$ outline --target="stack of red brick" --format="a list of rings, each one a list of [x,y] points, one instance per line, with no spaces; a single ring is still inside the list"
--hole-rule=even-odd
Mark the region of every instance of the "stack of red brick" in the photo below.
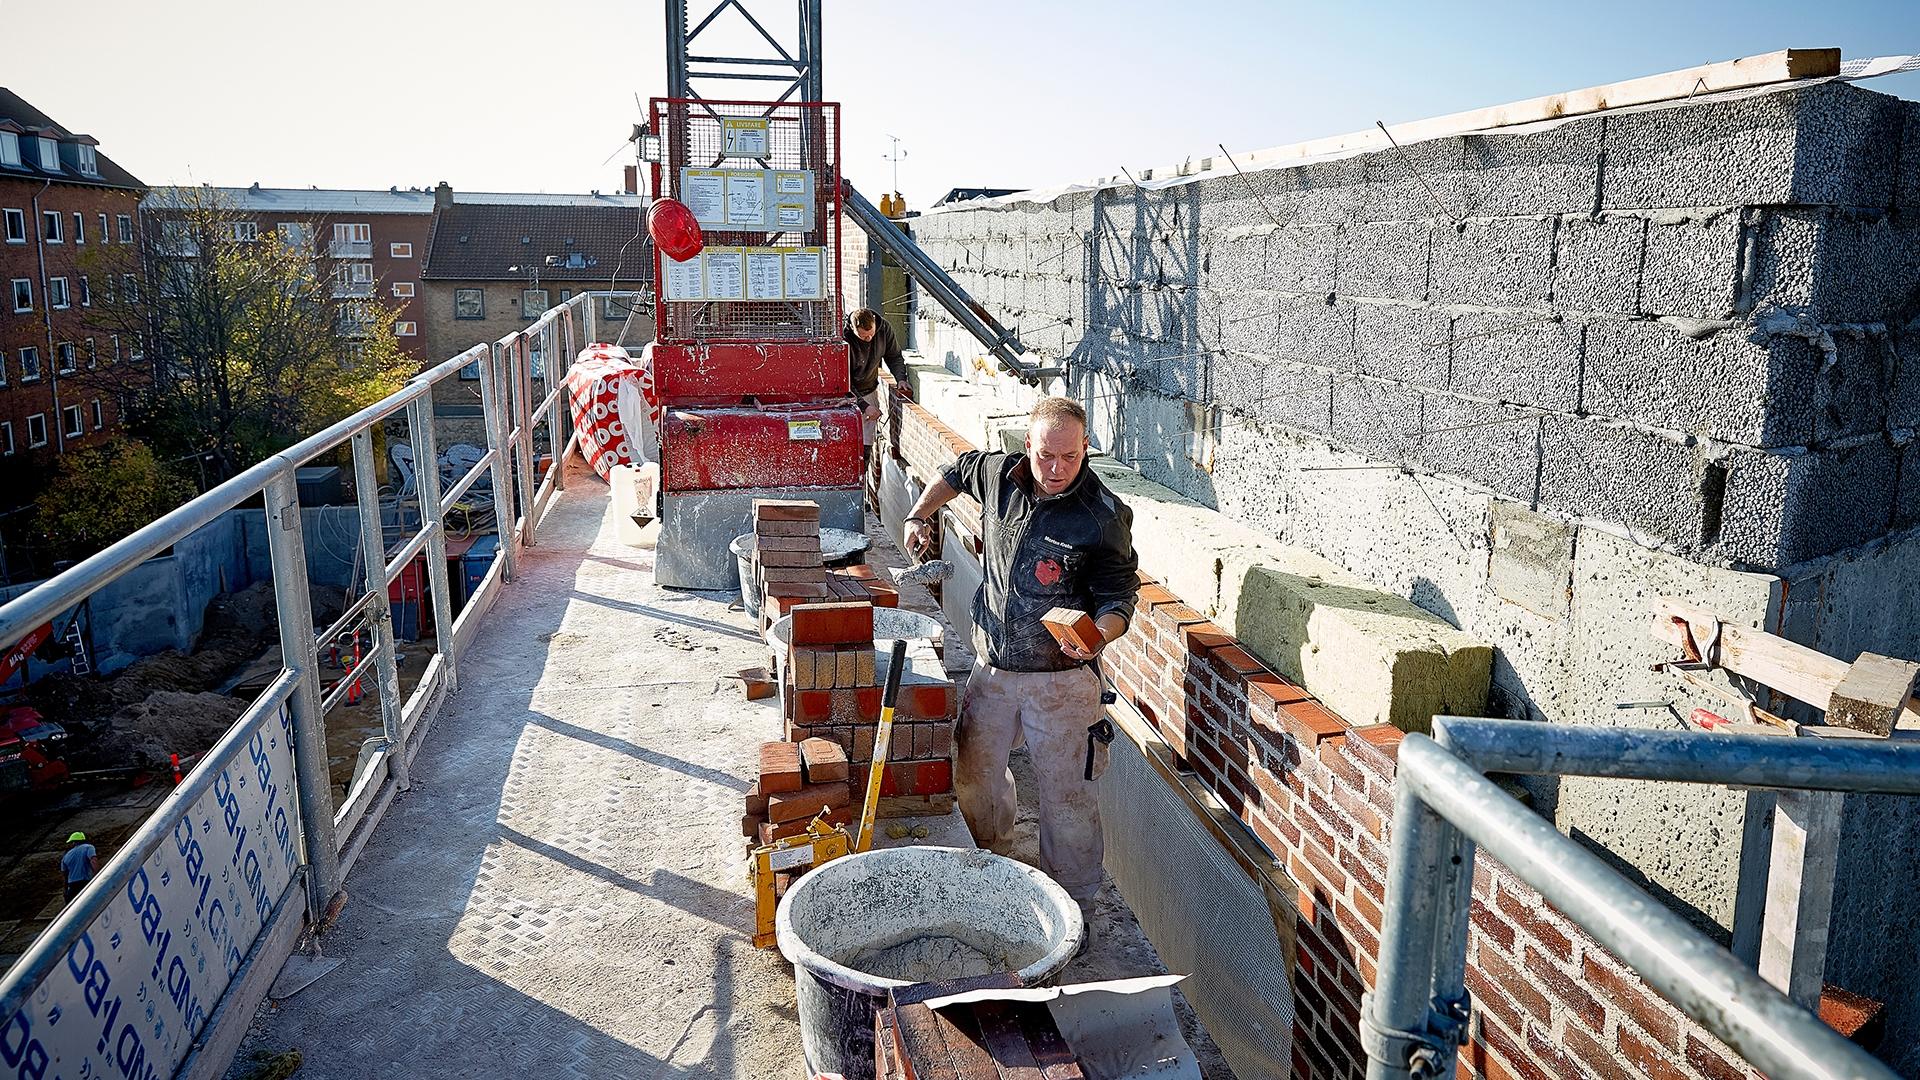
[[[863,600],[889,607],[898,606],[897,590],[876,580],[871,568],[863,564],[841,570],[823,566],[818,505],[810,501],[758,499],[752,504],[755,544],[750,586],[761,599],[761,631],[798,604],[819,599]]]

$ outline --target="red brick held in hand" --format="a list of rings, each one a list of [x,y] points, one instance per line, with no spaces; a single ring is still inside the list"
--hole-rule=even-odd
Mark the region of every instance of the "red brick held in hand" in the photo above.
[[[1072,647],[1088,653],[1097,652],[1104,643],[1104,639],[1092,616],[1086,612],[1064,607],[1055,607],[1042,616],[1042,623],[1063,649]]]

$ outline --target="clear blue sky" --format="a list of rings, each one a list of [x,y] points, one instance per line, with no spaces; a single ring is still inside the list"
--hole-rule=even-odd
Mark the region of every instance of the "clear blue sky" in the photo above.
[[[900,184],[916,207],[954,186],[1048,186],[1211,153],[1217,143],[1250,150],[1613,81],[1786,47],[1839,46],[1847,57],[1920,52],[1920,1],[1554,4],[1340,4],[1019,0],[826,0],[824,65],[828,96],[844,103],[847,173],[872,194],[890,185],[886,133],[905,140]],[[482,0],[334,0],[322,5],[230,0],[99,0],[61,4],[0,0],[0,23],[16,43],[0,80],[68,125],[99,137],[103,150],[147,181],[384,188],[448,181],[465,190],[610,191],[630,153],[622,145],[641,99],[664,91],[663,10],[647,0],[535,4]],[[1920,98],[1920,72],[1863,84],[1884,92]],[[749,0],[750,6],[787,17],[791,0]]]

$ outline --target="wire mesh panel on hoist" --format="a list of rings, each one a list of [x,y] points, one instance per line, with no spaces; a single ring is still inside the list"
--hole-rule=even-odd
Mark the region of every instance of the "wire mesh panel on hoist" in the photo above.
[[[651,129],[660,139],[661,159],[653,164],[654,192],[686,204],[700,223],[706,246],[700,254],[681,264],[657,253],[657,339],[666,343],[839,341],[840,329],[840,223],[837,197],[839,146],[838,105],[829,103],[768,103],[656,98],[651,103]]]

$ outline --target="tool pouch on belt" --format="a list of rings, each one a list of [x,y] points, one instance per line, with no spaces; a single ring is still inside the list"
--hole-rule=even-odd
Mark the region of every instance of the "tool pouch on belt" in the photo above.
[[[1096,676],[1100,691],[1100,700],[1103,710],[1101,717],[1087,728],[1087,741],[1084,771],[1084,779],[1090,782],[1098,779],[1108,767],[1110,760],[1110,748],[1116,736],[1116,731],[1110,719],[1104,714],[1104,707],[1117,702],[1117,694],[1109,687],[1096,656],[1088,665]]]

